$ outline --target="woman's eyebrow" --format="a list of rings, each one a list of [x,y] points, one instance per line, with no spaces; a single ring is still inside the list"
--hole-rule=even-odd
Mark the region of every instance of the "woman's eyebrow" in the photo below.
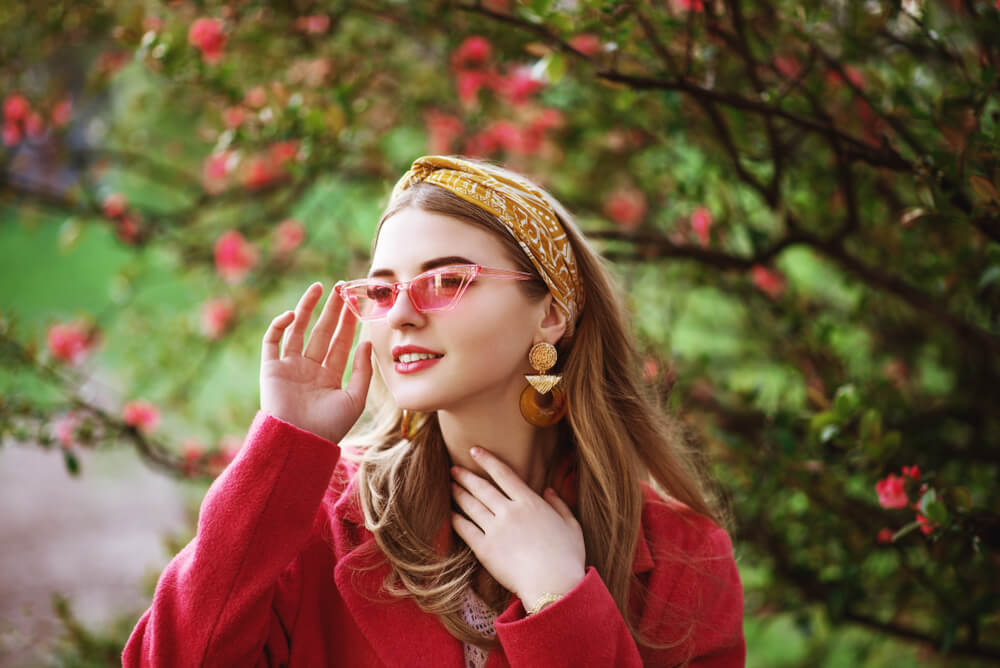
[[[476,264],[473,261],[461,256],[445,256],[432,259],[425,262],[420,265],[420,271],[421,273],[433,268],[455,264]],[[381,268],[370,271],[368,275],[369,278],[384,277],[394,277],[395,273],[390,269]]]

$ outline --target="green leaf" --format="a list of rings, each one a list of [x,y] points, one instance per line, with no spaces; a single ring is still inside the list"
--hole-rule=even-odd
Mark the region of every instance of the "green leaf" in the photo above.
[[[859,399],[855,387],[850,384],[839,387],[837,390],[834,399],[834,410],[839,417],[843,419],[849,418],[857,408],[859,404]]]
[[[937,501],[937,494],[935,489],[929,488],[922,496],[919,502],[919,506],[920,512],[926,516],[928,516],[927,506],[932,503]]]
[[[979,199],[988,202],[1000,202],[1000,194],[995,186],[987,179],[979,175],[974,174],[969,177],[970,185],[973,191]]]
[[[882,420],[881,415],[876,409],[868,408],[862,416],[859,431],[860,436],[863,441],[874,441],[880,439],[882,432]]]
[[[948,522],[949,514],[944,504],[939,501],[934,501],[926,505],[926,517],[936,524],[940,525],[944,525]]]
[[[65,465],[69,474],[73,476],[79,475],[80,469],[79,461],[75,454],[68,450],[63,451]]]

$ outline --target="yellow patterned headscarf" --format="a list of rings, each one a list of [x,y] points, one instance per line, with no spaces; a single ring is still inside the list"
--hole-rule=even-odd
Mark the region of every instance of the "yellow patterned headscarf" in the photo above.
[[[393,189],[392,198],[417,183],[426,182],[440,186],[491,213],[503,222],[545,281],[555,301],[567,313],[568,327],[567,334],[571,334],[584,304],[584,297],[575,258],[567,236],[555,212],[547,202],[539,188],[524,178],[497,171],[492,165],[444,156],[424,156],[414,161],[409,171],[400,178]]]

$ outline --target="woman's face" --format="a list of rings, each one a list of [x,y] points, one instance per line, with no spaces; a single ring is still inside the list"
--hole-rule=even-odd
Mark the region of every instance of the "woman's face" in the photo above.
[[[387,386],[400,408],[417,411],[452,410],[465,402],[504,397],[524,386],[524,374],[533,372],[526,358],[550,298],[534,302],[524,295],[517,280],[480,276],[469,285],[458,304],[449,311],[421,313],[414,308],[405,290],[400,291],[394,304],[385,318],[367,323],[376,361]],[[487,231],[452,217],[408,206],[391,216],[381,227],[369,275],[387,281],[407,281],[433,267],[454,264],[478,264],[488,267],[517,270],[501,243]],[[415,345],[443,355],[439,360],[412,373],[401,373],[392,354],[394,346]]]

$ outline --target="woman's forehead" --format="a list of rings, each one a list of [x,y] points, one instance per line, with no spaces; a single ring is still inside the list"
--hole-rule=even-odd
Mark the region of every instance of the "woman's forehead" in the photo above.
[[[385,220],[380,230],[372,258],[370,275],[383,275],[391,271],[396,276],[415,275],[422,272],[427,263],[446,258],[453,258],[448,264],[475,263],[490,266],[506,266],[506,248],[490,232],[457,218],[410,207],[400,211]]]

